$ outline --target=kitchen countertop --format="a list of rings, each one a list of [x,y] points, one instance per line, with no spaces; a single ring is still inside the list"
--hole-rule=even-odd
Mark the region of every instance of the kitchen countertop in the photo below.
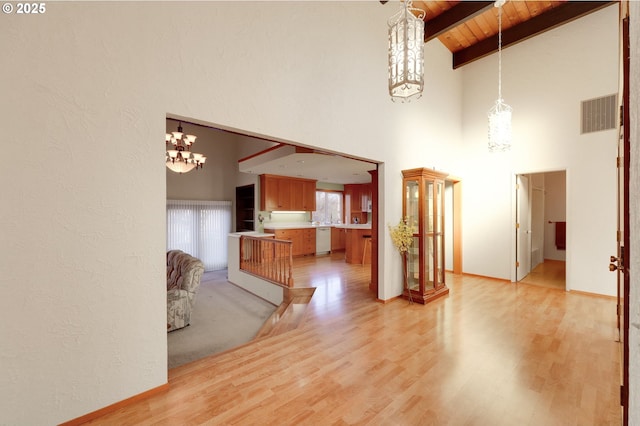
[[[275,230],[280,229],[296,229],[315,228],[322,227],[317,225],[313,225],[309,223],[283,223],[281,224],[266,224],[264,225],[264,229],[271,229]]]
[[[340,224],[332,225],[338,228],[351,229],[362,229],[369,230],[372,228],[370,223],[365,223],[367,224]]]
[[[335,224],[317,225],[309,223],[281,223],[279,224],[273,223],[269,224],[265,224],[263,229],[271,229],[275,230],[280,229],[294,229],[317,228],[324,228],[333,227],[347,229],[371,229],[371,224]]]
[[[246,231],[244,232],[233,232],[229,234],[229,236],[236,237],[246,236],[250,236],[260,238],[270,238],[276,236],[272,233],[266,233],[255,231]]]

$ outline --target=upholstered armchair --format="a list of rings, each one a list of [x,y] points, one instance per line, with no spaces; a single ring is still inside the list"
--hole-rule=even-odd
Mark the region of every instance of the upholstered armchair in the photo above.
[[[199,287],[204,268],[202,261],[186,253],[179,250],[172,250],[167,252],[167,316],[168,332],[188,326],[190,322],[191,311],[195,302],[195,296]]]

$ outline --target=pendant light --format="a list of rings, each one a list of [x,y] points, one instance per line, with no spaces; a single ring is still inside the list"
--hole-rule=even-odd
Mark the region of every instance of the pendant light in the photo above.
[[[180,121],[177,132],[166,133],[165,143],[167,148],[165,157],[166,163],[166,167],[172,171],[178,173],[186,173],[194,169],[202,168],[206,160],[206,156],[191,151],[191,147],[196,140],[196,136],[183,133],[183,129]]]
[[[489,110],[488,117],[489,126],[488,133],[488,146],[490,152],[499,152],[509,150],[511,146],[512,130],[511,122],[512,116],[512,108],[504,102],[502,95],[501,84],[502,62],[502,7],[506,0],[499,0],[495,2],[494,6],[498,8],[498,98],[493,107]]]
[[[421,9],[412,7],[412,0],[405,0],[401,9],[388,20],[389,52],[388,68],[389,74],[388,79],[389,93],[393,101],[407,102],[414,98],[419,98],[422,94],[424,83],[424,23],[425,11]]]

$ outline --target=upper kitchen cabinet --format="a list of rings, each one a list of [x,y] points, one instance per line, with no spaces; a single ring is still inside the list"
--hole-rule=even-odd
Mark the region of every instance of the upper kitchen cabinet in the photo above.
[[[293,210],[312,211],[316,210],[316,181],[313,180],[294,179],[290,181],[291,187],[291,202],[293,206],[299,206],[291,209]]]
[[[265,174],[260,175],[260,209],[264,211],[314,211],[316,207],[315,200],[316,180],[289,177]]]
[[[371,211],[372,189],[370,184],[344,184],[345,204],[345,210],[346,214],[345,221],[348,223],[367,223],[368,219],[368,215]]]

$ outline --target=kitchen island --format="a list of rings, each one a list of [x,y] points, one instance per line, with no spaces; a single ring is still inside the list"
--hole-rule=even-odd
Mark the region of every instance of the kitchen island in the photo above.
[[[371,224],[343,224],[339,225],[332,225],[337,228],[343,228],[345,231],[345,259],[346,263],[357,264],[371,264]]]

